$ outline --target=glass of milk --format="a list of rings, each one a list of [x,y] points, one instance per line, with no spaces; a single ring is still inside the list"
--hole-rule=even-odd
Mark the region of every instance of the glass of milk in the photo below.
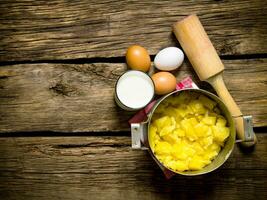
[[[132,111],[138,110],[145,107],[153,98],[155,93],[155,89],[153,81],[146,73],[140,71],[134,70],[130,70],[121,75],[117,81],[115,88],[115,100],[118,105],[119,106],[123,109],[125,110]]]

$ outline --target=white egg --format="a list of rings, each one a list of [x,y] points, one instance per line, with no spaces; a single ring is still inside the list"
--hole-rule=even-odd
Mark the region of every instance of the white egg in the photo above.
[[[173,47],[167,47],[158,52],[154,60],[154,63],[155,67],[159,69],[159,70],[168,71],[174,70],[178,68],[183,63],[184,57],[184,53],[179,48]]]

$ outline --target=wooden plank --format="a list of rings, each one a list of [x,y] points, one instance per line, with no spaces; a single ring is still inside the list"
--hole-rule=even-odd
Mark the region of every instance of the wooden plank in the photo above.
[[[175,199],[179,198],[186,199],[238,199],[242,197],[242,199],[266,199],[267,195],[266,189],[267,171],[267,154],[266,150],[267,138],[267,134],[258,134],[259,142],[253,152],[249,153],[242,153],[239,148],[235,148],[234,152],[227,162],[219,169],[207,175],[192,177],[177,176],[168,181],[163,177],[162,173],[146,151],[130,149],[130,137],[22,137],[16,138],[12,137],[4,138],[0,138],[0,189],[1,199],[89,199],[106,199],[112,195],[113,199],[134,199],[138,198],[147,199]]]
[[[140,199],[147,200],[161,200],[184,199],[196,199],[200,200],[205,199],[233,200],[240,199],[249,200],[254,199],[261,200],[265,200],[267,196],[266,191],[266,170],[246,170],[239,172],[235,170],[222,170],[215,174],[208,175],[201,177],[177,177],[169,182],[159,175],[159,171],[155,170],[152,174],[114,174],[93,174],[83,173],[79,174],[73,173],[58,173],[60,174],[46,173],[39,174],[33,173],[18,174],[8,173],[2,173],[1,181],[0,196],[2,200],[18,200],[22,199],[41,200],[63,199],[68,200],[78,199],[83,200],[91,199],[98,200],[103,200],[110,199],[123,200],[127,199],[132,200]]]
[[[127,47],[132,44],[138,43],[148,48],[150,54],[154,54],[164,47],[178,44],[171,31],[171,25],[176,21],[192,13],[197,13],[220,54],[222,55],[267,53],[267,31],[266,33],[267,25],[266,21],[267,13],[267,2],[260,0],[212,1],[205,0],[199,1],[157,1],[153,2],[149,0],[139,1],[108,1],[104,0],[96,1],[79,0],[71,1],[56,0],[50,1],[36,1],[32,0],[24,1],[12,1],[8,0],[0,2],[0,61],[37,60],[67,59],[101,57],[112,57],[123,56]]]
[[[0,70],[0,132],[33,131],[85,132],[89,131],[122,131],[129,130],[127,121],[134,114],[123,111],[115,105],[113,94],[115,82],[118,77],[127,67],[123,64],[110,64],[106,63],[84,64],[44,64],[24,64],[1,67]],[[225,60],[226,69],[225,74],[225,81],[230,91],[240,106],[244,114],[253,115],[255,126],[267,126],[267,118],[267,87],[266,83],[267,77],[267,59],[259,59],[255,60]],[[189,64],[186,61],[176,75],[178,80],[190,75],[199,83],[198,79]],[[200,86],[205,89],[211,90],[210,86],[201,83]]]

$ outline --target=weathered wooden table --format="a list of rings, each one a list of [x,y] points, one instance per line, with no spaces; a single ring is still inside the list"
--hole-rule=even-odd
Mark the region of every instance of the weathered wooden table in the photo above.
[[[0,199],[177,199],[267,199],[267,136],[266,132],[267,116],[267,1],[258,0],[214,1],[210,0],[200,1],[119,1],[53,0],[49,1],[19,0],[14,1],[2,0],[0,4],[0,150]],[[176,176],[168,182],[146,151],[133,151],[130,146],[130,134],[127,121],[132,115],[116,107],[113,98],[114,83],[120,74],[126,70],[124,55],[128,46],[137,43],[147,48],[152,58],[163,47],[179,45],[171,31],[171,25],[176,21],[191,13],[197,13],[225,64],[225,81],[231,93],[245,114],[252,115],[259,142],[255,149],[243,151],[237,147],[229,160],[219,169],[209,174],[196,177]],[[199,81],[187,60],[177,75],[178,81],[188,75],[192,75],[194,80],[203,88],[212,91],[211,87]]]

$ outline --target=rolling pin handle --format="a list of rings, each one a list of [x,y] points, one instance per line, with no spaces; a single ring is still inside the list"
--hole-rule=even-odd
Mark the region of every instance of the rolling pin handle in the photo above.
[[[242,142],[242,145],[247,146],[245,147],[253,146],[257,141],[256,135],[251,133],[253,133],[251,122],[250,119],[248,121],[244,120],[243,115],[236,103],[229,92],[225,85],[222,77],[222,73],[224,69],[224,66],[221,60],[216,51],[199,19],[196,15],[190,15],[182,20],[177,22],[173,26],[173,30],[176,37],[181,45],[189,60],[195,70],[201,81],[206,81],[210,83],[214,88],[218,95],[223,101],[229,110],[231,114],[235,121],[236,132],[237,134],[237,138],[243,141],[245,140],[245,132],[251,140],[252,134],[255,140],[251,142]]]

